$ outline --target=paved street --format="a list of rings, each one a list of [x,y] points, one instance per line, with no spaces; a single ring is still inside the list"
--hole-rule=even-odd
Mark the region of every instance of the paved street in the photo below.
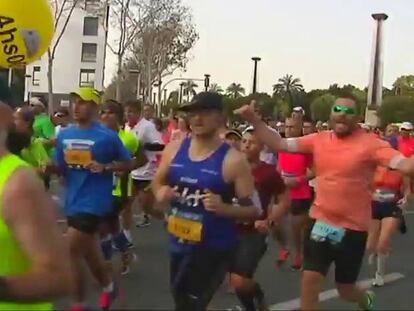
[[[168,284],[168,259],[166,243],[166,234],[161,222],[155,222],[150,227],[135,229],[135,237],[137,246],[135,250],[140,258],[130,275],[122,278],[122,286],[125,291],[125,300],[116,308],[125,309],[156,310],[170,310],[172,305]],[[409,231],[406,235],[397,234],[395,245],[388,271],[391,279],[399,279],[379,289],[375,290],[378,295],[377,310],[412,310],[414,303],[414,298],[411,294],[412,290],[414,270],[414,254],[412,245],[414,245],[414,214],[406,215]],[[299,272],[291,272],[288,268],[276,269],[274,263],[277,249],[272,241],[268,251],[260,266],[257,276],[266,292],[269,303],[274,310],[289,309],[293,310],[298,307],[296,298],[299,298]],[[327,300],[322,303],[323,309],[336,310],[350,309],[354,306],[341,302],[331,289],[333,288],[332,275],[326,285],[327,291],[324,295]],[[238,304],[235,295],[228,293],[225,289],[221,289],[216,295],[211,305],[213,309],[228,309]],[[366,280],[368,273],[365,265],[359,279]],[[96,304],[97,294],[91,297],[91,305]],[[67,302],[58,303],[58,307],[67,307]]]

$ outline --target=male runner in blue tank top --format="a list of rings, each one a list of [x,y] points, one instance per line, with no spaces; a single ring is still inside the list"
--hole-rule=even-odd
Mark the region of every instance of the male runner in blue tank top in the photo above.
[[[170,279],[176,310],[205,310],[212,297],[227,273],[232,254],[238,242],[238,235],[236,220],[246,220],[255,219],[260,215],[260,211],[253,202],[254,182],[248,162],[242,154],[221,140],[218,131],[222,117],[222,99],[220,95],[208,92],[197,94],[191,103],[181,109],[188,113],[192,134],[191,138],[169,144],[164,151],[160,165],[152,185],[157,202],[166,207],[171,206],[168,219],[168,229],[170,237]],[[232,203],[234,198],[237,198],[237,205]]]

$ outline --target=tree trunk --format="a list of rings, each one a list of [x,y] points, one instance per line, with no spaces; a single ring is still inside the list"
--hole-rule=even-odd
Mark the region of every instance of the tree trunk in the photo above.
[[[122,56],[120,55],[118,55],[117,69],[117,73],[116,92],[116,101],[121,102],[122,98],[121,90],[122,80]]]
[[[48,54],[48,70],[47,74],[48,82],[48,111],[49,115],[53,115],[54,109],[54,103],[53,84],[53,61],[54,61],[50,51],[49,49]]]
[[[150,52],[147,58],[147,97],[147,102],[150,104],[152,104],[152,82],[151,65],[151,53]]]
[[[162,105],[161,100],[162,102],[162,88],[161,73],[159,73],[158,80],[158,108],[157,113],[158,111],[158,117],[161,117]]]

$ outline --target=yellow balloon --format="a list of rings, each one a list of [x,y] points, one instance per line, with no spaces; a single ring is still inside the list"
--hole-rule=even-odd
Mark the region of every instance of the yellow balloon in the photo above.
[[[23,66],[39,59],[47,50],[53,38],[54,32],[54,20],[49,2],[48,0],[0,0],[0,67],[10,68]]]

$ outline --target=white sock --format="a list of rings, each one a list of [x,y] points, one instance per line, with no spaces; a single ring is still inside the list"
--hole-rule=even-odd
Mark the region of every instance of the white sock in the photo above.
[[[380,276],[384,276],[385,274],[386,260],[388,256],[389,255],[379,254],[378,253],[377,260],[377,272]]]
[[[376,254],[370,254],[368,257],[368,265],[372,266],[373,264],[374,266],[374,262],[376,255]]]
[[[114,288],[114,284],[112,281],[108,286],[103,288],[103,291],[107,293],[109,293],[113,292]]]
[[[131,231],[129,230],[123,229],[123,232],[126,238],[130,241],[132,241]]]
[[[113,235],[110,234],[106,235],[107,236],[101,238],[101,240],[100,238],[101,242],[106,242],[112,240],[112,236]]]

